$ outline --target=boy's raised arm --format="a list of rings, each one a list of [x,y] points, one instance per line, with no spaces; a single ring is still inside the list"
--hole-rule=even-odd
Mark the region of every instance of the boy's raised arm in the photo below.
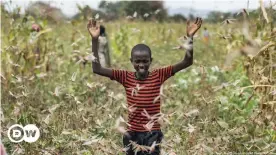
[[[92,51],[95,58],[96,59],[92,61],[92,65],[93,73],[111,78],[112,76],[112,69],[106,68],[101,66],[99,59],[98,50],[98,44],[99,46],[98,38],[100,34],[100,29],[95,20],[89,20],[87,27],[92,39]]]
[[[188,39],[188,46],[185,48],[187,49],[186,52],[184,59],[178,63],[174,65],[173,66],[173,74],[177,73],[179,71],[188,67],[193,64],[193,37],[194,35],[198,30],[201,26],[202,22],[202,19],[200,18],[196,18],[196,21],[194,23],[190,23],[190,22],[188,19],[187,26],[187,30],[186,28]]]

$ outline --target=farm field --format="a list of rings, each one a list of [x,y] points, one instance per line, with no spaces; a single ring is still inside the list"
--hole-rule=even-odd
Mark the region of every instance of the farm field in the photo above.
[[[127,113],[125,93],[123,87],[116,82],[93,74],[91,63],[84,58],[91,54],[91,38],[86,28],[87,20],[72,21],[56,24],[40,19],[35,19],[30,16],[15,19],[2,15],[1,26],[1,140],[9,154],[46,154],[123,155],[122,135],[116,127],[116,121],[121,117],[127,121]],[[176,74],[164,84],[161,111],[165,115],[162,130],[164,137],[161,145],[162,149],[162,155],[211,154],[236,153],[250,153],[271,154],[276,153],[276,36],[275,20],[268,23],[261,13],[257,19],[248,18],[226,25],[204,22],[201,28],[194,39],[194,62],[192,66]],[[111,68],[134,70],[129,60],[131,47],[139,43],[145,43],[151,47],[153,60],[151,70],[176,63],[184,58],[186,50],[177,50],[173,48],[183,43],[180,38],[186,35],[186,23],[182,23],[130,21],[122,20],[102,23],[106,26],[111,54]],[[11,143],[7,136],[7,130],[13,124],[35,124],[40,128],[41,138],[35,143]],[[211,35],[209,45],[202,40],[203,27],[207,28]],[[31,32],[30,28],[33,22],[39,23],[43,29],[38,33]],[[39,54],[32,52],[39,47]],[[230,37],[224,39],[220,34]]]

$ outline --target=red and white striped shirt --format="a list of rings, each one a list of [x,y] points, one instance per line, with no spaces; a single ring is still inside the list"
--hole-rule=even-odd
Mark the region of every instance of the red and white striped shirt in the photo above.
[[[150,131],[144,126],[151,120],[142,114],[146,112],[151,116],[155,115],[160,113],[160,89],[162,84],[169,78],[173,75],[172,70],[172,66],[167,66],[167,67],[156,69],[149,73],[148,77],[143,80],[137,80],[135,76],[135,72],[132,72],[124,70],[117,70],[113,69],[112,72],[113,76],[112,76],[111,80],[116,80],[124,86],[126,93],[128,106],[136,110],[132,111],[129,111],[128,118],[128,122],[131,126],[128,127],[128,130],[133,131],[143,132]],[[156,121],[153,126],[151,130],[160,130],[160,124]]]

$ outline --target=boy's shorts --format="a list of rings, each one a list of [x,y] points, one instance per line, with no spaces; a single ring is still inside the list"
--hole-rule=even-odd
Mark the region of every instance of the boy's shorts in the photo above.
[[[162,143],[161,142],[164,136],[161,130],[153,130],[150,132],[142,132],[128,131],[129,136],[125,135],[123,137],[123,143],[125,148],[129,148],[126,153],[126,155],[135,155],[135,150],[133,150],[133,146],[131,145],[130,140],[131,140],[135,142],[140,145],[149,146],[149,147],[154,143],[152,142],[156,141],[156,144]],[[160,155],[161,150],[159,145],[156,145],[154,151],[150,153],[149,151],[141,151],[137,152],[137,155]]]

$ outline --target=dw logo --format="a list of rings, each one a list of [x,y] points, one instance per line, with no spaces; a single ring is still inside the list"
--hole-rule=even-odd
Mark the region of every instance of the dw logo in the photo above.
[[[40,136],[40,132],[38,128],[33,124],[29,124],[24,127],[23,126],[18,124],[13,124],[8,130],[8,138],[9,138],[11,142],[18,143],[23,141],[31,143],[36,141],[38,140]]]

